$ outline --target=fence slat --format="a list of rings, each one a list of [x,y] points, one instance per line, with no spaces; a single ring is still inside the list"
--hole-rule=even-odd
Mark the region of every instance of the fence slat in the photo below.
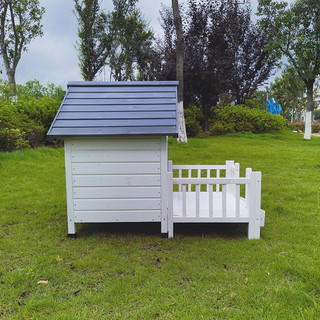
[[[213,217],[213,185],[208,185],[209,195],[209,216],[212,217]]]
[[[236,217],[240,217],[240,185],[237,184],[236,187],[235,198],[236,204],[235,202],[236,213]]]
[[[248,184],[250,180],[247,178],[208,178],[181,178],[182,179],[177,178],[173,178],[173,183],[176,184],[193,184],[191,185],[199,184],[203,184],[201,185],[208,184]]]
[[[248,205],[249,197],[249,184],[246,184],[245,189],[245,198]],[[250,174],[252,171],[252,169],[250,168],[246,168],[246,178],[250,178]]]
[[[217,169],[216,172],[216,178],[220,178],[220,169]],[[220,192],[220,185],[218,184],[216,184],[216,192]]]
[[[224,183],[222,186],[222,217],[226,217],[226,199],[227,201],[226,197],[227,199],[226,194],[226,186]]]
[[[196,217],[199,217],[200,215],[200,184],[198,184],[194,187],[196,187]]]
[[[188,169],[188,178],[192,178],[192,169]],[[190,183],[188,186],[188,192],[191,192],[192,191],[191,188],[192,185]]]
[[[186,217],[186,186],[184,183],[182,186],[182,212],[184,217]]]
[[[182,169],[178,169],[178,177],[181,178],[182,178]],[[181,184],[179,184],[178,187],[178,191],[181,192]]]
[[[168,189],[169,187],[168,194],[168,206],[167,211],[168,215],[167,219],[168,225],[168,237],[171,238],[173,237],[173,195],[173,182],[172,184],[173,175],[172,171],[170,171],[167,176],[168,178]],[[172,169],[172,162],[170,166],[170,161],[169,163],[169,168]]]

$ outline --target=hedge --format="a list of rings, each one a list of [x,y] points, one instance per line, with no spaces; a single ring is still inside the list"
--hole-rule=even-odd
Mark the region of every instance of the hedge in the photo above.
[[[259,109],[255,108],[251,108],[241,105],[229,105],[222,108],[216,108],[213,112],[213,117],[210,122],[209,135],[219,135],[229,133],[242,132],[263,133],[281,130],[282,128],[286,126],[287,122],[282,116],[273,115],[264,110]]]
[[[5,83],[0,86],[0,151],[11,151],[26,148],[33,148],[42,146],[49,143],[46,136],[48,130],[60,105],[64,95],[64,91],[60,87],[56,87],[51,84],[45,87],[40,85],[38,81],[29,81],[26,85],[17,87],[17,94],[13,95],[12,89]]]

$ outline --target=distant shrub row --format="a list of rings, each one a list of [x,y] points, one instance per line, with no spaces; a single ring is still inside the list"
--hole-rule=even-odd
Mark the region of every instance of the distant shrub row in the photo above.
[[[65,94],[61,87],[57,87],[52,84],[43,87],[38,81],[31,81],[22,86],[18,85],[15,93],[10,86],[0,81],[0,151],[11,151],[26,148],[34,148],[48,144],[46,134],[51,124]],[[221,106],[221,105],[212,110],[208,129],[205,134],[212,135],[220,135],[228,133],[245,132],[261,133],[279,130],[286,125],[286,120],[280,116],[274,116],[263,110],[239,105],[231,105]],[[196,106],[191,106],[185,110],[185,116],[187,131],[187,135],[191,137],[203,134],[203,117],[201,109]],[[316,130],[320,131],[318,126]]]
[[[299,131],[297,130],[304,132],[305,128],[305,123],[303,122],[290,122],[292,123],[288,123],[288,127],[293,130],[295,131]],[[316,122],[312,124],[312,132],[315,133],[316,133],[320,132],[320,123],[316,123]]]
[[[281,116],[273,115],[263,110],[255,108],[251,108],[241,105],[228,105],[223,107],[218,107],[213,110],[209,126],[208,135],[221,135],[229,133],[244,132],[263,133],[281,130],[282,128],[286,126],[286,120]],[[186,123],[188,136],[196,136],[203,133],[201,124],[202,120],[201,112],[200,108],[194,106],[185,110]]]
[[[60,105],[65,93],[61,87],[57,87],[52,84],[45,86],[40,85],[38,81],[32,81],[23,86],[19,85],[15,94],[6,83],[0,83],[0,151],[11,151],[26,148],[43,146],[47,143],[46,134]]]

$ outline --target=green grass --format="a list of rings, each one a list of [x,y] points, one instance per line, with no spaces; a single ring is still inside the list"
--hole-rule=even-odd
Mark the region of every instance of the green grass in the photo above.
[[[1,191],[0,222],[0,319],[261,319],[320,319],[320,313],[320,137],[305,142],[301,135],[285,131],[281,133],[259,135],[245,134],[189,139],[189,145],[177,145],[172,138],[169,145],[169,157],[177,164],[221,164],[228,160],[240,162],[242,175],[246,166],[262,172],[262,207],[266,212],[266,224],[262,231],[261,240],[247,241],[246,227],[234,225],[203,225],[176,226],[174,239],[159,239],[160,227],[156,224],[90,224],[78,226],[79,239],[66,239],[67,231],[63,149],[51,149],[45,148],[7,153],[0,153],[0,185]]]

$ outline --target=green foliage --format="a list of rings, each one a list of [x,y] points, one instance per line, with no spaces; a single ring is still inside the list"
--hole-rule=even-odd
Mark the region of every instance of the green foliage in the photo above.
[[[288,121],[297,120],[293,118],[292,111],[295,115],[299,115],[306,106],[306,100],[304,95],[305,91],[305,85],[295,69],[291,67],[292,68],[286,68],[282,73],[281,77],[276,77],[274,81],[271,85],[272,95],[279,104],[280,102],[282,110],[281,113]]]
[[[319,39],[320,29],[320,0],[296,0],[289,7],[287,2],[279,2],[271,0],[260,0],[259,3],[258,13],[262,18],[260,22],[261,26],[265,29],[269,37],[269,41],[266,50],[282,64],[281,58],[285,57],[289,63],[290,67],[294,69],[299,78],[304,82],[307,93],[307,115],[311,115],[314,109],[313,98],[314,85],[317,78],[320,74],[320,43]],[[311,132],[305,132],[305,138],[310,140]],[[311,123],[306,124],[307,131],[310,131]],[[307,121],[311,121],[311,117],[307,116]]]
[[[210,124],[209,133],[211,135],[219,135],[228,133],[241,132],[263,133],[268,132],[276,131],[281,129],[286,126],[286,121],[283,117],[270,114],[266,111],[255,108],[254,109],[241,105],[230,105],[223,108],[218,108],[213,111],[213,117]]]
[[[8,81],[4,81],[0,78],[0,101],[15,101],[21,97],[30,98],[38,98],[47,97],[53,99],[62,100],[66,93],[61,86],[56,86],[49,82],[46,86],[41,85],[39,81],[35,79],[27,82],[23,85],[17,85],[15,89],[11,86],[10,86]]]
[[[203,117],[201,109],[197,106],[193,105],[185,109],[184,112],[185,121],[187,134],[188,137],[195,137],[202,133],[202,129],[201,124],[203,121]]]
[[[137,0],[113,0],[114,10],[108,15],[108,25],[110,32],[112,35],[112,44],[110,54],[107,60],[108,66],[110,67],[112,76],[116,81],[141,80],[146,80],[153,79],[150,66],[153,62],[154,52],[152,48],[152,43],[154,39],[154,34],[150,29],[146,21],[143,17],[140,11],[136,6]]]
[[[29,143],[25,139],[25,133],[20,131],[19,129],[15,129],[3,128],[5,129],[0,129],[0,150],[7,151],[11,151],[23,149],[28,148],[30,147]]]
[[[314,111],[314,119],[316,120],[320,120],[320,109],[318,109]]]
[[[41,20],[45,11],[43,7],[40,6],[39,0],[2,0],[0,6],[0,50],[10,85],[15,86],[15,75],[16,69],[21,57],[23,51],[27,51],[27,45],[35,38],[43,35]]]
[[[112,34],[108,32],[107,20],[107,16],[104,12],[100,10],[99,0],[74,0],[75,4],[75,14],[77,18],[79,26],[78,33],[80,40],[77,44],[77,48],[79,52],[79,66],[83,80],[90,81],[94,80],[95,76],[104,65],[109,54],[110,54]]]
[[[152,43],[154,36],[136,5],[137,0],[113,0],[113,4],[114,8],[112,12],[106,13],[100,9],[99,0],[74,0],[75,6],[75,12],[79,25],[78,34],[80,41],[77,45],[79,53],[79,66],[84,80],[93,81],[98,71],[99,73],[106,63],[111,70],[111,75],[116,81],[137,80],[147,80],[151,78],[150,72],[154,51],[152,48]]]
[[[288,123],[288,126],[291,130],[298,131],[298,130],[304,132],[305,128],[305,123],[303,122],[291,122],[293,123]],[[320,131],[320,123],[313,123],[312,126],[312,132],[315,133],[319,133]]]
[[[255,91],[249,95],[248,98],[244,99],[243,104],[248,107],[251,108],[257,108],[263,110],[267,110],[267,92],[265,91]]]
[[[17,90],[18,96],[13,98],[10,94],[10,87],[5,84],[0,86],[0,92],[2,93],[0,97],[0,128],[1,136],[0,151],[10,151],[27,147],[39,147],[47,143],[46,134],[62,101],[62,97],[64,92],[61,87],[55,87],[52,83],[46,87],[41,86],[38,81],[32,81],[23,86],[17,86]]]
[[[258,13],[262,18],[259,23],[267,30],[270,39],[267,48],[272,55],[279,59],[285,55],[290,64],[300,76],[302,80],[306,82],[315,80],[320,73],[320,48],[319,41],[320,19],[319,13],[320,7],[320,2],[317,0],[307,0],[301,1],[297,0],[290,6],[285,2],[278,2],[271,0],[260,0],[259,3]]]

